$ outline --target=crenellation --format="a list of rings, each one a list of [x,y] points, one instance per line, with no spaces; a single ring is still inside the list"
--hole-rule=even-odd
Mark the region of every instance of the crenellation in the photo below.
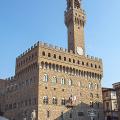
[[[51,44],[49,44],[49,47],[53,49],[55,47]]]
[[[73,50],[68,51],[68,49],[57,46],[55,46],[51,44],[45,43],[41,41],[39,41],[32,46],[30,47],[32,48],[30,48],[24,52],[22,53],[24,54],[22,54],[15,59],[19,59],[25,55],[33,49],[38,46],[42,46],[50,49],[54,49],[60,52],[63,52],[68,53],[73,55],[73,54],[78,56],[78,54],[73,52]],[[100,62],[102,62],[102,59],[100,58],[88,55],[85,55],[86,58],[89,59]]]
[[[59,47],[57,46],[53,47],[57,50],[59,50]]]
[[[31,46],[31,50],[35,47]]]

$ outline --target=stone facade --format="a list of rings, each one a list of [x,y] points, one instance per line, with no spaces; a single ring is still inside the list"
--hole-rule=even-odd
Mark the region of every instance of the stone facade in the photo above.
[[[16,58],[16,63],[15,76],[9,79],[6,89],[5,100],[5,116],[11,120],[21,120],[25,119],[30,120],[31,118],[31,114],[35,109],[36,120],[80,120],[78,119],[85,120],[90,120],[90,115],[95,115],[91,119],[96,120],[104,120],[103,111],[103,106],[102,95],[101,82],[103,74],[103,69],[102,60],[96,57],[92,57],[88,55],[85,55],[84,38],[84,31],[85,15],[83,11],[80,7],[80,0],[67,0],[67,10],[65,13],[66,24],[68,29],[68,34],[71,34],[72,38],[68,35],[68,50],[44,43],[40,42],[37,43],[25,52]],[[72,19],[76,14],[69,14],[76,11],[80,18]],[[73,26],[75,21],[77,25]]]
[[[4,103],[3,105],[5,98],[4,98],[6,86],[7,85],[7,81],[5,80],[0,79],[0,116],[3,115],[5,110],[4,109]]]
[[[104,110],[105,116],[105,120],[118,120],[118,106],[117,101],[116,90],[113,88],[103,88],[102,90],[103,96],[103,100]]]
[[[119,118],[119,120],[120,120],[120,82],[116,83],[114,83],[113,86],[116,91],[117,99],[118,104],[118,108],[119,114],[118,112]]]

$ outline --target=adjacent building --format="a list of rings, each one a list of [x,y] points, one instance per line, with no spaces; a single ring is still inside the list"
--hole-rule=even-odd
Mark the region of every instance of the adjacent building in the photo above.
[[[96,57],[91,57],[85,54],[84,28],[86,20],[86,15],[84,11],[81,7],[80,0],[67,0],[67,8],[65,11],[65,23],[67,27],[68,31],[68,50],[44,43],[40,42],[37,43],[25,52],[16,58],[15,76],[7,80],[7,84],[4,103],[5,105],[5,111],[4,115],[11,120],[21,120],[25,119],[30,120],[32,116],[32,118],[36,118],[36,120],[92,120],[104,120],[101,82],[103,74],[103,69],[102,60]]]
[[[105,120],[118,120],[118,106],[117,101],[116,90],[113,88],[104,88],[102,89],[103,97],[103,102],[104,110]]]
[[[120,82],[116,83],[114,83],[113,86],[116,91],[117,97],[118,108],[119,114],[118,112],[119,116],[119,120],[120,120]]]
[[[2,116],[3,115],[5,110],[4,109],[4,103],[5,97],[5,93],[7,82],[8,81],[0,79],[0,116]]]

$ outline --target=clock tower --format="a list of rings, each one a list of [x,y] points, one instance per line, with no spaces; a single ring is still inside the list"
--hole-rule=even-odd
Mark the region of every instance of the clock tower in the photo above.
[[[67,0],[67,8],[65,12],[65,25],[67,26],[68,32],[68,48],[69,52],[71,50],[75,53],[76,53],[80,55],[84,55],[85,53],[84,37],[84,27],[86,20],[86,18],[84,10],[82,10],[81,5],[81,0]]]

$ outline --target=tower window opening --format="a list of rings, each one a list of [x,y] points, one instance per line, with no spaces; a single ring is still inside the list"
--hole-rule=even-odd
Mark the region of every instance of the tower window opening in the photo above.
[[[61,60],[61,56],[59,56],[59,60]]]
[[[54,54],[54,58],[56,59],[56,54]]]
[[[71,59],[69,57],[69,62],[71,62]]]
[[[45,56],[45,52],[42,52],[42,55]]]
[[[52,54],[48,53],[48,57],[51,57],[51,55]]]
[[[64,57],[64,61],[66,61],[66,57]]]

